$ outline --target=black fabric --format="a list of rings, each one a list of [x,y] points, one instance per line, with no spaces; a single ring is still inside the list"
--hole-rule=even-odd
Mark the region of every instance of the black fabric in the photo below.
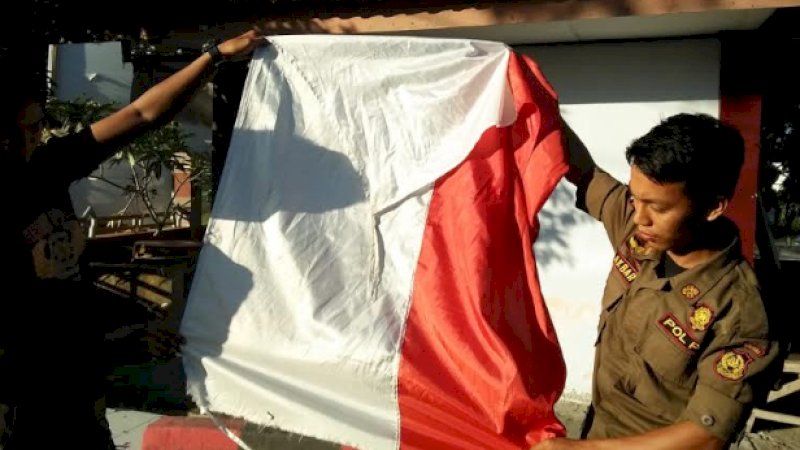
[[[679,274],[685,271],[686,269],[678,265],[669,255],[670,254],[665,253],[663,263],[661,266],[662,273],[659,273],[659,276],[663,277],[670,278]]]
[[[0,298],[0,403],[14,406],[18,420],[14,426],[19,434],[35,437],[24,417],[36,417],[34,411],[62,408],[62,413],[57,415],[82,427],[95,428],[93,405],[104,392],[103,335],[102,318],[97,316],[98,306],[90,282],[82,277],[84,263],[82,257],[85,241],[84,232],[73,208],[68,190],[71,182],[90,174],[108,155],[109,149],[97,143],[88,128],[82,132],[52,139],[35,151],[30,161],[4,151],[0,157],[0,186],[7,212],[0,225],[5,245],[3,255],[6,260],[3,273],[4,286]],[[77,429],[72,432],[77,436],[86,433],[94,435],[94,431]]]
[[[51,403],[35,405],[25,404],[14,409],[8,416],[10,428],[3,443],[3,450],[56,449],[69,447],[90,450],[116,450],[105,414],[105,403],[102,398],[98,399],[87,398],[74,403],[66,404]]]

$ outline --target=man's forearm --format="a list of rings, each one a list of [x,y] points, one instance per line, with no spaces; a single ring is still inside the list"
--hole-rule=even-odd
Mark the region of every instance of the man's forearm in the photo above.
[[[92,124],[91,131],[96,141],[102,144],[130,139],[168,117],[175,111],[176,106],[182,106],[188,98],[201,83],[213,63],[210,53],[204,53],[191,63],[149,89],[130,104],[115,113]],[[266,43],[259,29],[255,29],[221,43],[217,47],[220,55],[225,58],[248,54],[255,48]]]
[[[531,450],[616,450],[620,449],[633,450],[719,450],[723,448],[724,443],[719,439],[701,427],[691,422],[683,422],[661,428],[639,435],[608,439],[583,440],[579,441],[575,440],[557,439],[551,442],[545,441],[535,447]]]
[[[626,448],[632,450],[676,450],[680,449],[691,450],[720,450],[723,446],[723,442],[703,428],[691,422],[681,422],[672,425],[654,430],[643,434],[615,439],[601,440],[597,442],[603,446],[597,447],[598,450]]]
[[[179,100],[193,91],[197,84],[211,64],[211,57],[207,54],[203,54],[190,64],[147,91],[134,101],[115,114],[103,119],[92,125],[93,134],[98,142],[104,143],[116,138],[124,137],[140,128],[151,125],[160,118],[169,110],[174,107]]]

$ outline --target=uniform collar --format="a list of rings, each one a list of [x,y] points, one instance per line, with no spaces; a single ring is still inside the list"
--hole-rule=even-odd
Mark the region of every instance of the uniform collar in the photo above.
[[[669,284],[674,292],[692,304],[697,304],[707,292],[711,289],[741,261],[741,242],[737,232],[726,247],[715,255],[708,261],[693,268],[685,271],[669,279]]]
[[[653,289],[663,290],[668,286],[678,295],[692,304],[698,303],[702,297],[741,261],[741,243],[738,230],[732,221],[723,218],[719,224],[720,232],[728,235],[729,243],[709,260],[691,269],[687,269],[679,274],[669,278],[658,277],[655,270],[647,271],[647,276],[641,280],[643,286]],[[664,252],[643,252],[639,254],[634,253],[636,258],[642,260],[653,261],[655,265],[665,257]]]

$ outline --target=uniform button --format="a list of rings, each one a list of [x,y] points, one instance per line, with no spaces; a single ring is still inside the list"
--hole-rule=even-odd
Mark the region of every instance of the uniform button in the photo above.
[[[713,426],[715,422],[715,420],[713,416],[709,415],[702,415],[701,420],[702,424],[708,427]]]

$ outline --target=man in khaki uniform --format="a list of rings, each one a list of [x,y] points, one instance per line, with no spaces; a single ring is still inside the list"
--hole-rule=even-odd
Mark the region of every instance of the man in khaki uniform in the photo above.
[[[567,178],[578,187],[577,206],[603,223],[615,252],[603,296],[596,348],[592,406],[584,431],[588,440],[553,439],[540,444],[533,449],[720,449],[731,440],[755,399],[768,389],[770,368],[780,349],[772,337],[755,274],[741,255],[738,228],[723,215],[734,192],[745,153],[742,139],[737,131],[708,116],[683,114],[669,117],[631,145],[625,153],[632,170],[628,187],[597,168],[583,145],[567,127],[567,138],[572,169]]]

